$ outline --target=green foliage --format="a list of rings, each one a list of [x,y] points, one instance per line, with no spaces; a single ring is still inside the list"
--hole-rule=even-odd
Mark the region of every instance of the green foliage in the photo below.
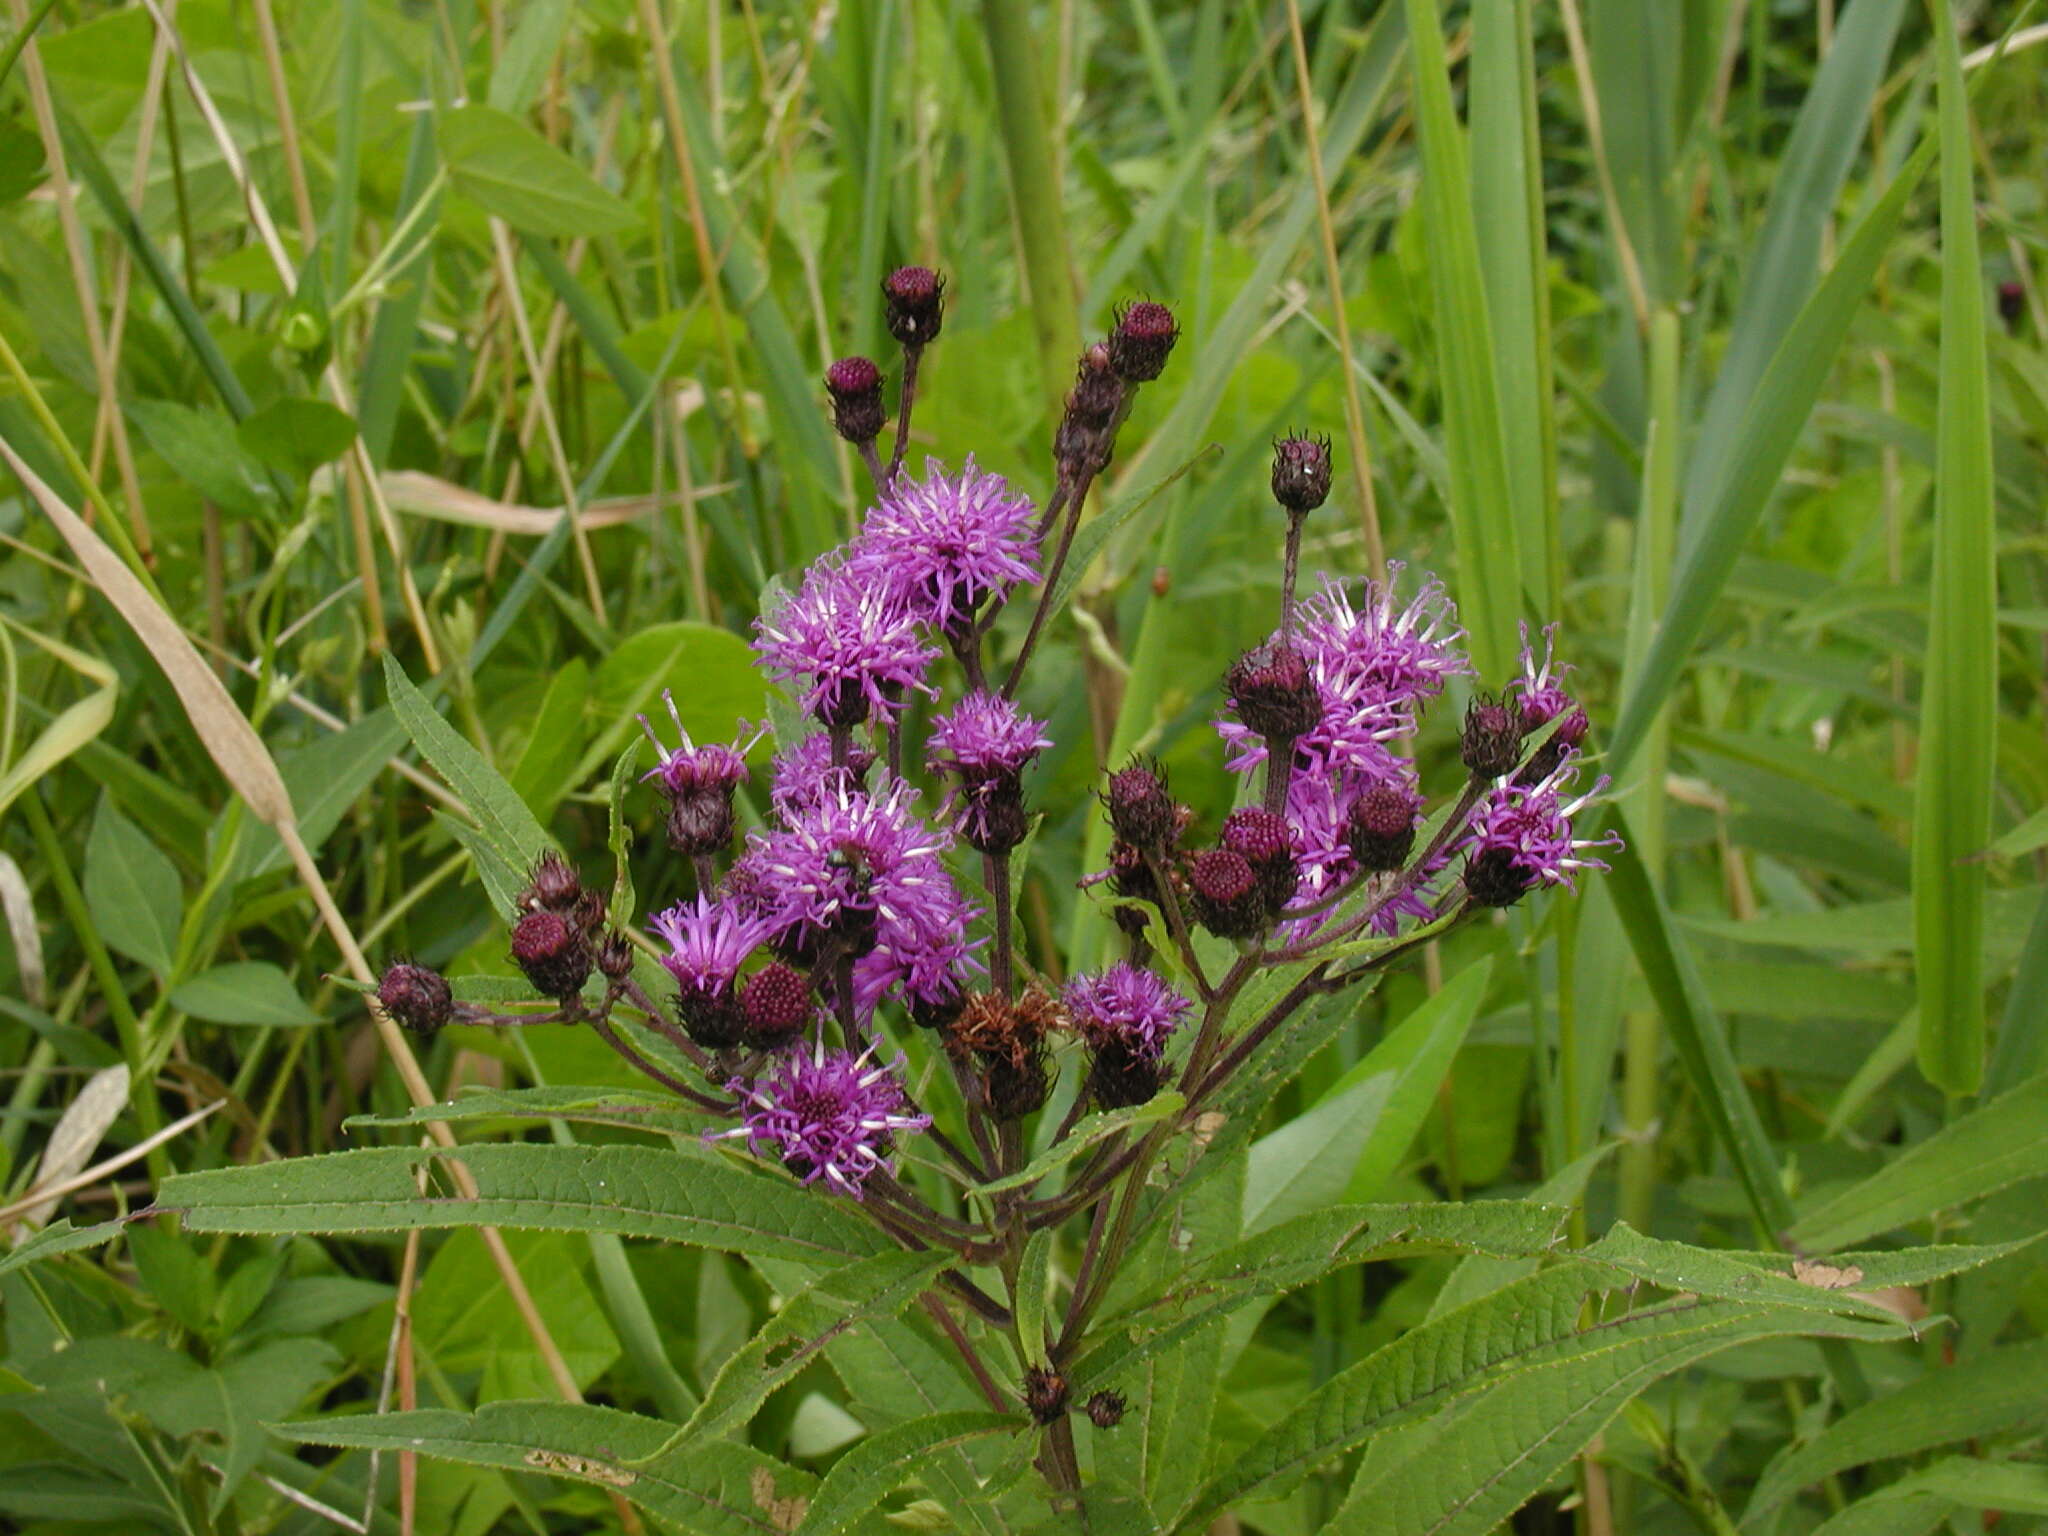
[[[697,1532],[1307,1532],[1541,1529],[1899,1536],[2048,1518],[2040,1381],[2048,1322],[2048,793],[2041,159],[2044,88],[2031,9],[1898,0],[1472,1],[1299,8],[1343,293],[1330,295],[1291,51],[1295,8],[859,0],[841,5],[271,3],[283,50],[231,0],[26,4],[0,44],[0,438],[142,576],[277,762],[323,890],[215,770],[214,739],[11,478],[0,507],[0,1525],[47,1532],[400,1530],[402,1460],[414,1528],[475,1535],[652,1527]],[[1026,963],[1049,986],[1113,953],[1098,772],[1143,750],[1204,815],[1229,803],[1209,722],[1222,669],[1274,626],[1280,523],[1264,490],[1266,439],[1296,426],[1339,436],[1337,494],[1307,525],[1307,565],[1358,576],[1368,560],[1341,421],[1347,375],[1361,391],[1377,522],[1391,555],[1451,580],[1481,676],[1454,682],[1440,719],[1512,674],[1519,625],[1556,622],[1614,801],[1584,814],[1628,837],[1582,893],[1448,931],[1368,984],[1296,1007],[1217,1092],[1190,1080],[1052,1135],[1088,1067],[1067,1043],[1055,1099],[991,1177],[953,1176],[925,1138],[904,1137],[901,1184],[944,1224],[1055,1210],[1119,1157],[1143,1164],[1129,1195],[963,1257],[701,1133],[725,1122],[625,1071],[589,1030],[539,1023],[502,931],[541,852],[563,851],[634,942],[635,985],[664,996],[645,921],[697,886],[668,851],[636,714],[707,743],[795,717],[751,664],[750,621],[862,513],[865,480],[821,409],[826,361],[872,351],[896,382],[873,288],[903,261],[949,274],[945,335],[923,358],[910,463],[976,455],[1038,499],[1075,348],[1131,295],[1171,302],[1185,334],[1090,500],[1022,698],[1055,738],[1026,783],[1036,822],[1012,897]],[[371,1028],[355,950],[440,969],[461,1001],[528,1021],[410,1035],[431,1094],[412,1101]],[[934,1035],[900,1031],[921,1104],[957,1131],[959,1103]],[[1017,1395],[1027,1364],[1062,1368],[1073,1408],[1049,1434]],[[1235,1028],[1283,1006],[1310,966],[1276,964],[1245,986]],[[664,1070],[695,1072],[629,1000],[613,1019]],[[1438,723],[1416,745],[1423,783],[1456,777],[1454,730]],[[737,805],[743,829],[766,815],[764,750]],[[1098,1390],[1127,1399],[1114,1429],[1080,1411]],[[1053,1457],[1071,1457],[1082,1493],[1047,1495]]]

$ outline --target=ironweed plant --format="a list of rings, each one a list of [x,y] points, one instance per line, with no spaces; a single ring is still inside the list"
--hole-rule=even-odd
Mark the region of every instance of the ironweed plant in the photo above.
[[[834,361],[824,377],[835,427],[866,463],[874,498],[856,537],[820,558],[756,620],[755,652],[797,707],[734,743],[694,742],[671,698],[667,731],[642,715],[670,849],[693,870],[695,894],[648,918],[665,984],[643,982],[620,913],[552,852],[517,894],[510,957],[550,1009],[511,1013],[456,999],[442,976],[409,961],[386,969],[377,996],[392,1018],[426,1035],[448,1024],[585,1027],[652,1083],[718,1123],[700,1136],[857,1213],[923,1289],[920,1299],[995,1414],[1028,1416],[1044,1482],[1067,1496],[1084,1486],[1073,1418],[1113,1430],[1142,1384],[1110,1363],[1130,1326],[1165,1298],[1118,1291],[1138,1246],[1172,1211],[1161,1192],[1229,1119],[1254,1120],[1280,1074],[1268,1068],[1278,1039],[1311,1004],[1351,991],[1447,932],[1606,865],[1574,825],[1607,780],[1580,786],[1588,724],[1545,632],[1502,693],[1475,695],[1458,734],[1462,777],[1429,800],[1412,755],[1414,739],[1450,679],[1471,674],[1450,596],[1435,578],[1326,576],[1297,598],[1303,527],[1330,494],[1330,441],[1301,433],[1275,443],[1270,481],[1285,571],[1276,622],[1228,669],[1215,728],[1241,804],[1196,808],[1178,801],[1158,764],[1136,757],[1107,774],[1099,799],[1114,835],[1107,867],[1081,881],[1122,932],[1122,957],[1053,987],[1012,911],[1039,815],[1026,780],[1051,738],[1016,702],[1088,506],[1140,390],[1165,376],[1179,331],[1168,307],[1147,300],[1120,309],[1111,335],[1084,350],[1053,445],[1054,487],[1042,507],[978,464],[906,466],[921,355],[942,333],[946,280],[907,266],[884,281],[888,331],[902,345],[891,447],[882,368],[864,356]],[[755,781],[748,755],[772,733],[764,817],[741,837],[735,798]],[[913,1082],[902,1045],[920,1031],[938,1042],[934,1067]],[[997,621],[1015,604],[1031,615],[1009,655],[994,643]],[[1078,1259],[1054,1286],[1045,1269],[1062,1232],[1078,1240]]]

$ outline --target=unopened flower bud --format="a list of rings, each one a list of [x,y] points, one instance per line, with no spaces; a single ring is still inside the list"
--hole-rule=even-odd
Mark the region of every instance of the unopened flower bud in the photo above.
[[[573,869],[557,854],[548,852],[541,855],[534,868],[529,885],[519,899],[519,906],[524,910],[544,908],[564,913],[574,905],[582,892],[581,881]]]
[[[1144,852],[1170,848],[1177,838],[1181,821],[1158,763],[1135,757],[1111,777],[1104,797],[1112,827],[1121,840]]]
[[[1271,478],[1272,492],[1278,504],[1292,514],[1301,515],[1321,507],[1329,493],[1332,475],[1330,442],[1327,437],[1298,434],[1275,442]]]
[[[809,984],[802,973],[780,962],[772,962],[748,978],[739,992],[744,1042],[755,1049],[772,1050],[785,1045],[795,1038],[813,1013]]]
[[[1352,804],[1346,826],[1348,845],[1363,871],[1378,873],[1396,870],[1405,863],[1415,843],[1418,800],[1410,790],[1400,784],[1380,783],[1369,788]]]
[[[1523,731],[1521,711],[1514,699],[1479,695],[1468,706],[1460,743],[1461,761],[1475,776],[1484,779],[1497,778],[1512,771],[1518,762]]]
[[[1080,425],[1092,430],[1107,426],[1115,416],[1124,398],[1124,385],[1111,363],[1110,349],[1106,343],[1096,342],[1082,353],[1074,386],[1066,398],[1067,415]]]
[[[1232,939],[1249,937],[1259,932],[1266,922],[1266,909],[1257,875],[1248,860],[1230,849],[1220,848],[1203,851],[1191,863],[1188,876],[1196,916],[1203,925],[1218,936]]]
[[[1069,1404],[1069,1383],[1056,1369],[1046,1366],[1031,1366],[1026,1371],[1024,1381],[1024,1397],[1027,1408],[1036,1423],[1050,1426],[1067,1412]]]
[[[1225,679],[1229,700],[1246,726],[1271,741],[1290,741],[1314,728],[1323,718],[1323,702],[1304,655],[1293,647],[1276,641],[1244,653],[1230,669]]]
[[[511,940],[512,958],[537,992],[562,1001],[577,996],[591,972],[592,956],[584,934],[560,913],[544,907],[525,913],[514,927]]]
[[[907,347],[921,347],[937,338],[942,326],[945,279],[931,269],[920,266],[904,266],[894,270],[883,281],[887,329],[897,342]]]
[[[1150,301],[1140,301],[1119,310],[1109,344],[1112,367],[1125,382],[1136,384],[1159,378],[1180,333],[1171,311],[1164,305]]]
[[[832,362],[825,375],[825,384],[831,400],[835,430],[843,439],[856,444],[872,442],[882,431],[886,415],[883,399],[883,377],[877,365],[865,356],[851,356]]]
[[[1233,812],[1225,820],[1220,839],[1220,846],[1245,858],[1258,878],[1259,892],[1267,917],[1276,916],[1295,895],[1300,879],[1292,830],[1282,815],[1257,807],[1246,807]]]
[[[631,975],[634,962],[633,946],[624,934],[614,931],[604,935],[595,948],[594,956],[597,969],[609,980],[622,983]]]
[[[2023,315],[2025,307],[2025,291],[2023,285],[2014,279],[1999,283],[1997,294],[1997,309],[2002,320],[2008,328],[2013,327]]]
[[[1105,1390],[1096,1392],[1086,1401],[1085,1410],[1088,1417],[1097,1428],[1107,1430],[1115,1427],[1121,1422],[1126,1410],[1126,1398],[1121,1392]]]
[[[379,1004],[392,1019],[406,1029],[430,1037],[449,1021],[453,1007],[452,994],[448,982],[437,972],[427,967],[408,962],[399,962],[388,967],[380,979],[377,993]]]

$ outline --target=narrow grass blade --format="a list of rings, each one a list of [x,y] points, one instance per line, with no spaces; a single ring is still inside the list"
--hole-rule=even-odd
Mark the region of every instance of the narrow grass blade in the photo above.
[[[1982,964],[1986,868],[1975,856],[1990,841],[1997,703],[1995,520],[1988,369],[1968,104],[1949,4],[1934,6],[1939,77],[1942,285],[1933,572],[1913,829],[1913,882],[1920,1012],[1919,1063],[1928,1079],[1953,1094],[1974,1093],[1983,1078],[1986,1028]]]
[[[1406,0],[1423,167],[1422,195],[1430,247],[1435,326],[1440,345],[1452,490],[1450,513],[1460,573],[1460,615],[1467,628],[1472,658],[1481,678],[1497,682],[1507,677],[1516,651],[1521,556],[1494,363],[1495,341],[1472,202],[1470,156],[1452,100],[1444,39],[1437,0]]]

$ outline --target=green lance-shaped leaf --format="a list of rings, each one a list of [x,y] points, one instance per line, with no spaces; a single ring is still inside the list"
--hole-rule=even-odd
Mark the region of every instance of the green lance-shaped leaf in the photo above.
[[[1870,1298],[1872,1293],[1899,1287],[1913,1287],[1986,1264],[2027,1247],[2032,1240],[1982,1245],[1948,1245],[1864,1253],[1835,1253],[1824,1259],[1792,1259],[1782,1255],[1705,1249],[1641,1234],[1623,1223],[1574,1256],[1587,1262],[1614,1268],[1634,1278],[1674,1292],[1860,1317],[1882,1322],[1895,1320],[1897,1313]]]
[[[794,1527],[799,1536],[828,1536],[848,1530],[854,1522],[871,1511],[927,1459],[972,1440],[1021,1431],[1029,1426],[1022,1416],[979,1411],[961,1411],[914,1419],[866,1438],[840,1459],[817,1490],[800,1525]]]
[[[1804,1248],[1824,1250],[1867,1239],[1994,1192],[2020,1180],[2048,1174],[2048,1073],[2044,1073],[1993,1099],[1908,1149],[1878,1173],[1820,1204],[1790,1227],[1789,1238]]]
[[[2037,1339],[1992,1350],[1954,1365],[1935,1368],[1918,1380],[1844,1414],[1813,1439],[1773,1461],[1759,1481],[1743,1517],[1752,1524],[1801,1490],[1841,1471],[1883,1459],[1911,1456],[1935,1447],[1993,1435],[2048,1418],[2048,1396],[2040,1389],[2044,1371],[2048,1373],[2048,1340]]]
[[[1118,1376],[1253,1301],[1305,1285],[1341,1267],[1426,1253],[1478,1253],[1496,1257],[1531,1256],[1553,1251],[1563,1224],[1563,1210],[1515,1201],[1338,1207],[1308,1214],[1221,1249],[1184,1271],[1155,1297],[1101,1322],[1094,1331],[1101,1340],[1075,1363],[1070,1373],[1077,1395],[1115,1384]]]
[[[292,1422],[274,1426],[278,1434],[302,1443],[385,1451],[408,1451],[463,1464],[568,1478],[621,1496],[697,1536],[787,1536],[803,1516],[817,1480],[735,1440],[712,1440],[655,1464],[642,1464],[672,1432],[672,1426],[651,1418],[597,1406],[510,1400],[486,1405],[472,1415],[441,1409]]]
[[[385,658],[385,675],[391,703],[400,721],[427,761],[440,773],[475,818],[486,843],[507,867],[525,872],[552,843],[521,797],[475,747],[446,723],[388,652]]]
[[[515,1119],[552,1119],[686,1135],[699,1134],[710,1122],[709,1116],[681,1105],[674,1096],[663,1091],[604,1086],[549,1085],[516,1089],[493,1089],[470,1085],[455,1100],[389,1115],[364,1114],[350,1117],[343,1123],[346,1129]],[[456,996],[463,997],[466,991],[458,986]]]
[[[1140,1128],[1175,1115],[1186,1105],[1179,1092],[1167,1089],[1143,1105],[1091,1113],[1076,1123],[1065,1137],[1015,1173],[973,1187],[971,1193],[985,1195],[1034,1184],[1093,1145],[1114,1134]]]
[[[1925,663],[1912,844],[1917,973],[1920,1007],[1919,1064],[1927,1079],[1952,1093],[1974,1093],[1984,1077],[1986,1023],[1982,969],[1987,869],[1977,856],[1990,840],[1997,708],[1995,523],[1987,350],[1967,97],[1948,0],[1934,6],[1941,152],[1941,319],[1930,631]]]
[[[0,1253],[0,1276],[47,1258],[100,1246],[120,1236],[127,1224],[125,1220],[114,1220],[84,1228],[74,1228],[68,1219],[61,1219],[9,1250]]]
[[[655,1238],[746,1254],[828,1264],[870,1256],[891,1245],[840,1201],[830,1200],[766,1172],[755,1173],[709,1150],[523,1144],[465,1146],[456,1152],[416,1148],[379,1148],[172,1176],[159,1187],[158,1206],[181,1211],[190,1230],[245,1233],[331,1233],[475,1226],[613,1233],[622,1237]],[[444,1162],[464,1163],[479,1189],[475,1201],[455,1197]],[[430,1173],[428,1193],[418,1192],[414,1176],[423,1168]]]
[[[760,1331],[725,1362],[690,1421],[661,1450],[664,1455],[721,1435],[743,1423],[770,1394],[808,1366],[826,1345],[872,1318],[893,1317],[913,1301],[955,1256],[944,1250],[883,1253],[827,1273],[789,1299]]]
[[[1509,1367],[1459,1389],[1439,1412],[1379,1443],[1327,1531],[1385,1536],[1482,1536],[1508,1517],[1581,1452],[1630,1399],[1655,1382],[1728,1347],[1767,1338],[1808,1335],[1878,1340],[1908,1337],[1907,1328],[1831,1318],[1791,1308],[1703,1299],[1646,1309],[1541,1344],[1519,1355]]]

